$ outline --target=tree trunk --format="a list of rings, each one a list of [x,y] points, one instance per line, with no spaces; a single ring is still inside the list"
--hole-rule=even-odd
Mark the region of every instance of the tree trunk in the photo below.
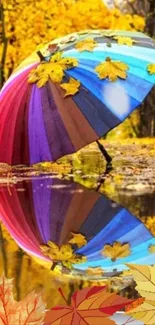
[[[155,86],[152,91],[145,100],[143,104],[141,106],[139,110],[140,124],[139,122],[138,132],[138,136],[141,137],[155,137]],[[147,18],[146,19],[146,23],[145,32],[150,36],[154,38],[155,36],[155,0],[137,0],[131,4],[128,0],[127,1],[127,6],[131,13],[134,14],[142,15]]]

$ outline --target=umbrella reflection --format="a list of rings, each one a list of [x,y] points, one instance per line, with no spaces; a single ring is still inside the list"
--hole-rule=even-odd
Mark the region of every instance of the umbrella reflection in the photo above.
[[[128,210],[112,201],[104,195],[86,188],[78,184],[68,181],[55,178],[51,176],[40,176],[30,180],[25,180],[12,186],[9,193],[7,187],[3,186],[0,189],[0,213],[1,219],[12,236],[21,248],[30,254],[44,260],[50,260],[41,251],[40,246],[50,241],[54,242],[60,246],[69,241],[71,232],[80,233],[84,235],[87,240],[87,244],[75,252],[87,256],[87,262],[73,266],[79,272],[84,272],[89,267],[101,267],[107,272],[113,272],[114,268],[119,272],[126,268],[126,263],[150,264],[155,264],[155,254],[149,253],[149,246],[155,244],[155,240],[153,236],[141,221],[131,214]],[[101,251],[106,244],[112,245],[114,242],[129,243],[131,249],[131,253],[128,257],[119,258],[114,261],[101,254]]]

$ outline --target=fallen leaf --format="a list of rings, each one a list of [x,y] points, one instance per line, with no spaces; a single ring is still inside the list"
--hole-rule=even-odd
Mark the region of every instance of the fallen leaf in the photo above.
[[[151,300],[155,302],[155,265],[153,266],[140,265],[132,264],[127,264],[127,265],[130,269],[132,272],[134,279],[135,280],[137,285],[136,288],[140,295],[146,299]]]
[[[153,64],[149,64],[147,68],[147,69],[150,74],[155,74],[155,63]]]
[[[127,75],[126,71],[129,69],[128,65],[120,61],[114,61],[109,57],[107,57],[105,61],[106,62],[103,62],[96,67],[95,70],[97,73],[100,79],[101,79],[109,78],[110,81],[116,81],[118,77],[122,79],[126,79]]]
[[[155,245],[150,245],[149,247],[149,251],[151,254],[155,254]]]
[[[145,325],[154,325],[155,323],[155,301],[152,301],[146,300],[143,304],[132,310],[127,313],[129,315],[133,317],[138,320],[142,321]]]
[[[86,288],[80,291],[76,291],[73,295],[71,301],[71,306],[66,305],[53,308],[47,312],[45,316],[44,325],[59,325],[57,324],[66,325],[113,325],[116,323],[108,317],[112,315],[117,311],[121,310],[128,304],[132,302],[126,298],[119,296],[114,293],[110,293],[106,291],[106,287],[94,287],[92,288]],[[59,290],[61,293],[65,301],[66,301],[63,294],[61,290]]]
[[[13,279],[6,279],[3,275],[0,279],[0,324],[5,325],[31,325],[32,323],[35,325],[41,325],[43,321],[45,313],[45,305],[42,301],[41,294],[37,294],[33,292],[30,294],[23,300],[19,302],[16,302],[13,297]]]
[[[93,268],[90,267],[86,269],[86,274],[90,276],[103,276],[104,272],[104,270],[102,268],[98,267],[91,267]]]
[[[80,83],[79,81],[72,78],[71,77],[68,83],[62,83],[61,85],[61,89],[62,87],[65,91],[66,89],[66,92],[64,96],[64,97],[72,95],[74,95],[78,92],[79,92]]]
[[[73,264],[80,264],[87,261],[87,259],[86,257],[81,255],[75,254],[73,249],[71,245],[69,244],[65,244],[60,247],[58,246],[53,242],[50,241],[46,244],[48,245],[41,245],[41,251],[47,256],[53,260],[53,261],[58,263],[61,262],[63,266],[64,266],[69,269],[71,269]]]
[[[68,243],[73,244],[75,244],[79,247],[77,248],[80,248],[86,244],[87,244],[87,240],[86,240],[85,236],[79,233],[71,233],[73,237],[73,238],[68,241]]]
[[[76,43],[76,46],[75,46],[77,50],[81,51],[79,52],[88,51],[93,52],[94,48],[98,45],[97,44],[95,40],[90,38],[91,39],[85,39]]]
[[[136,289],[139,293],[144,299],[145,301],[139,306],[128,312],[126,313],[134,318],[140,320],[146,325],[154,325],[155,323],[155,266],[135,265],[131,264],[127,264],[127,265],[132,271],[134,279],[135,280],[137,285]]]
[[[117,36],[115,36],[114,39],[118,41],[116,42],[120,45],[125,45],[132,46],[136,41],[129,37]]]
[[[105,245],[102,251],[101,250],[102,255],[107,256],[105,257],[111,258],[111,259],[114,263],[116,260],[117,259],[126,257],[130,255],[131,254],[130,247],[128,243],[126,244],[121,244],[120,242],[116,242],[111,245]]]

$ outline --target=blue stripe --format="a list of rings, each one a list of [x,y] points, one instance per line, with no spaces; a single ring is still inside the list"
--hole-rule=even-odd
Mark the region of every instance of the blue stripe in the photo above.
[[[130,68],[130,73],[131,73],[137,77],[141,78],[145,80],[146,80],[154,85],[155,83],[155,75],[152,75],[147,72],[147,67],[150,62],[151,59],[148,53],[147,58],[148,59],[141,58],[141,59],[137,56],[135,55],[134,57],[128,55],[128,51],[125,56],[121,51],[122,50],[115,52],[110,52],[109,49],[107,50],[100,51],[96,49],[93,53],[87,52],[79,52],[76,50],[67,51],[64,53],[64,57],[68,57],[68,56],[77,58],[82,64],[82,60],[86,60],[85,61],[84,63],[90,61],[90,67],[92,64],[92,68],[94,68],[99,64],[105,60],[105,58],[109,56],[113,60],[121,61],[127,64]],[[153,50],[154,52],[152,61],[155,62],[155,50]]]
[[[123,121],[136,107],[140,105],[140,101],[130,97],[125,93],[126,96],[128,101],[127,106],[128,107],[121,107],[120,109],[121,98],[122,100],[122,95],[119,91],[115,91],[116,96],[117,94],[117,98],[114,102],[114,106],[110,105],[109,96],[107,98],[107,94],[104,91],[105,87],[110,84],[115,89],[116,86],[120,86],[124,89],[126,90],[127,86],[126,87],[127,80],[119,80],[114,83],[112,83],[107,80],[100,80],[97,75],[83,69],[79,68],[75,68],[67,71],[67,75],[76,79],[80,81],[83,86],[91,92],[89,93],[88,91],[88,97],[87,101],[89,102],[89,94],[91,93],[103,104],[98,107],[97,104],[99,103],[96,103],[96,108],[104,122],[105,118],[106,120],[106,115],[104,110],[102,106],[103,105],[109,109],[119,120]],[[82,101],[84,98],[83,96],[82,98],[81,103],[82,105]],[[130,80],[130,76],[128,76],[128,80]],[[108,126],[110,122],[108,118]],[[130,82],[130,86],[132,84],[131,80]],[[78,104],[80,107],[80,101]],[[89,113],[90,115],[90,111],[89,109]],[[84,96],[84,94],[81,95]]]
[[[83,247],[76,252],[86,255],[91,254],[102,249],[105,244],[112,244],[125,234],[129,232],[136,227],[141,223],[138,219],[129,213],[126,209],[122,209],[112,220],[108,225],[104,228],[92,239]]]
[[[73,96],[72,99],[77,105],[82,113],[88,121],[99,137],[103,136],[105,134],[109,131],[116,126],[121,123],[121,120],[116,117],[104,104],[104,103],[99,100],[94,94],[81,87],[80,92]]]

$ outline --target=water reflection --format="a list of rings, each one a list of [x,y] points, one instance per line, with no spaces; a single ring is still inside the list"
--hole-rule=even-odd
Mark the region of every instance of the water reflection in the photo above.
[[[114,272],[121,271],[126,268],[125,263],[151,264],[155,264],[155,254],[150,254],[148,249],[150,245],[154,245],[155,241],[154,237],[140,220],[123,207],[112,201],[106,196],[95,191],[90,190],[78,184],[68,181],[56,178],[52,176],[39,176],[29,180],[24,180],[12,186],[8,192],[7,186],[1,186],[0,191],[0,211],[1,219],[12,236],[23,250],[32,255],[37,257],[42,260],[50,261],[47,257],[43,255],[40,249],[40,244],[45,244],[50,240],[60,245],[68,242],[71,232],[77,232],[85,235],[88,242],[85,246],[76,252],[87,256],[87,262],[79,265],[74,265],[74,270],[79,273],[83,274],[88,267],[103,267],[105,276],[113,275]],[[131,255],[125,258],[118,259],[114,262],[109,258],[104,257],[100,252],[106,243],[111,245],[116,241],[123,243],[130,243]]]

